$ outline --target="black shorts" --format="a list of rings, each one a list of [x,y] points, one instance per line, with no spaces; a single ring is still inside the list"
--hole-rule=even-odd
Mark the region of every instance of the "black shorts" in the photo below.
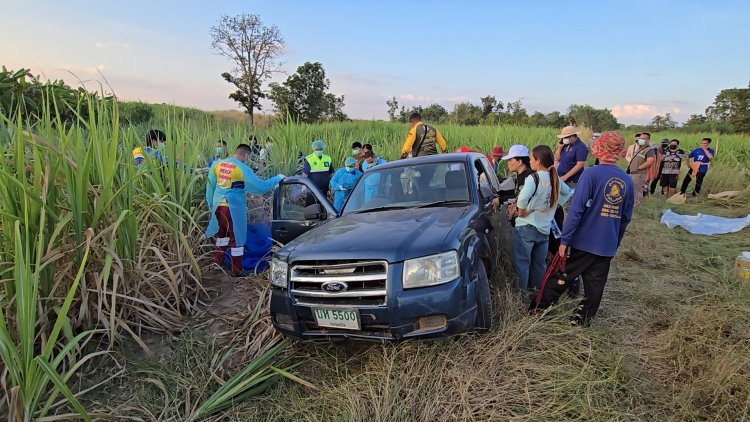
[[[662,174],[660,180],[660,186],[663,187],[675,188],[677,187],[678,179],[679,175],[675,174]]]

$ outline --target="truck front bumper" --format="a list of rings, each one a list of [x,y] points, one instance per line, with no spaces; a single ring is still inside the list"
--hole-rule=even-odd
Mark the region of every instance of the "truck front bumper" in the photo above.
[[[403,290],[400,279],[389,281],[390,285],[385,306],[327,305],[299,304],[287,289],[273,288],[270,303],[270,311],[274,327],[285,336],[302,340],[326,340],[349,339],[396,341],[410,339],[425,339],[441,337],[465,332],[474,328],[477,316],[477,308],[475,287],[476,283],[472,281],[466,283],[462,277],[450,282],[436,286]],[[361,330],[352,330],[318,327],[313,314],[313,308],[335,308],[358,309],[360,317]],[[399,274],[398,270],[391,273]]]

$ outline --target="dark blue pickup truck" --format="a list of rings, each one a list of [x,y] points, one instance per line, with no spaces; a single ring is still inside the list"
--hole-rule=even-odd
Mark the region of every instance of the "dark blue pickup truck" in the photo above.
[[[272,292],[270,306],[273,325],[286,336],[305,340],[347,338],[386,340],[439,337],[477,329],[489,329],[492,322],[492,305],[488,278],[499,261],[501,214],[492,207],[493,192],[499,191],[499,183],[485,155],[469,153],[440,155],[401,160],[368,169],[352,191],[342,211],[338,214],[322,193],[306,178],[286,177],[274,194],[272,237],[284,246],[274,254],[271,265]]]

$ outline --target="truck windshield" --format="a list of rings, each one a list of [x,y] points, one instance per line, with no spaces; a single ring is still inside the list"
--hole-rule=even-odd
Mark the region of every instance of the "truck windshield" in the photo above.
[[[393,209],[413,208],[432,204],[443,203],[447,205],[468,203],[470,199],[465,162],[449,162],[447,163],[435,163],[383,169],[374,168],[365,172],[361,180],[352,192],[343,210],[343,214],[357,212],[375,211]]]

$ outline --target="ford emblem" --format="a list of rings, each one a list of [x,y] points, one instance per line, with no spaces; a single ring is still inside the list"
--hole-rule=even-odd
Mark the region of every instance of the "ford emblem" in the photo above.
[[[322,283],[321,288],[324,292],[335,293],[344,292],[348,290],[348,286],[345,282],[333,281]]]

